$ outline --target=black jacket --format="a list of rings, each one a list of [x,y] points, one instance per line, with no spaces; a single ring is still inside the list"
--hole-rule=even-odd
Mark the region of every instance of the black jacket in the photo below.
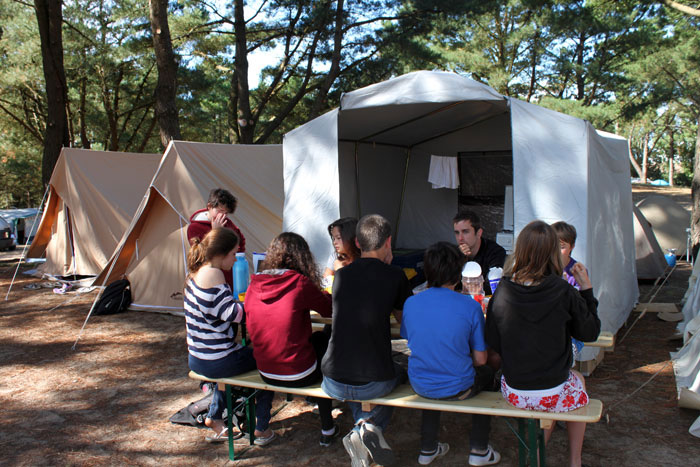
[[[546,277],[540,284],[532,286],[519,285],[506,278],[502,280],[488,305],[486,323],[486,339],[489,346],[501,355],[503,373],[509,386],[522,390],[548,389],[563,383],[568,377],[572,362],[571,337],[585,342],[597,339],[600,329],[600,321],[597,315],[597,302],[591,289],[579,292],[563,279],[554,275]]]

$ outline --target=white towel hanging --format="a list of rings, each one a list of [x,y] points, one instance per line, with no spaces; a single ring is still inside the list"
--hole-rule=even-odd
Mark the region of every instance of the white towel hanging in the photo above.
[[[443,188],[456,189],[459,187],[459,180],[457,162],[457,157],[450,157],[431,155],[431,159],[428,180],[432,185],[433,189]]]

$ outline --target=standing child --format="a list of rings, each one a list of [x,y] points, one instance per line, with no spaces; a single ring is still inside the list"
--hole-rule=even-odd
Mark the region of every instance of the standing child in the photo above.
[[[562,257],[563,273],[563,278],[577,290],[581,288],[572,272],[572,268],[577,262],[571,255],[571,251],[574,249],[577,236],[576,230],[574,226],[562,221],[551,224],[558,236],[560,249]],[[585,345],[577,339],[572,339],[572,343],[574,354],[574,361]]]
[[[237,252],[245,252],[245,238],[240,230],[228,216],[235,212],[237,205],[237,198],[227,190],[220,188],[211,189],[205,210],[201,209],[193,213],[190,218],[190,223],[187,228],[187,235],[188,241],[191,245],[193,239],[198,238],[201,242],[205,235],[215,228],[224,228],[232,230],[239,239]],[[226,282],[233,291],[233,279],[231,270],[224,271]]]
[[[484,319],[481,306],[470,297],[454,291],[455,286],[460,280],[462,267],[466,259],[457,246],[447,242],[438,242],[427,249],[424,256],[424,268],[429,289],[406,300],[400,334],[408,340],[411,352],[408,368],[409,380],[416,393],[426,398],[446,400],[464,400],[474,397],[485,388],[493,386],[493,370],[486,365],[487,349],[484,337]],[[500,460],[500,454],[488,445],[491,416],[474,414],[472,418],[469,464],[479,466],[497,464]],[[438,443],[438,436],[441,412],[432,410],[422,410],[421,450],[418,460],[419,464],[426,465],[449,450],[448,443]]]

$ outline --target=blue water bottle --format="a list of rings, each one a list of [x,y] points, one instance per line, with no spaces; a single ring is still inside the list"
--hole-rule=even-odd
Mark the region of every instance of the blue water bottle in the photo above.
[[[676,249],[674,248],[667,248],[667,253],[664,255],[667,263],[670,267],[674,267],[676,264]]]
[[[236,261],[233,267],[233,291],[235,299],[239,299],[239,295],[246,292],[249,280],[249,267],[244,253],[240,252],[236,254]]]

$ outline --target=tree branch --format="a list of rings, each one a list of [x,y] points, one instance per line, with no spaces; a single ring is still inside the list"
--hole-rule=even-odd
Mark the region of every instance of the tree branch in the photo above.
[[[44,141],[40,134],[34,129],[28,125],[21,119],[15,115],[13,113],[0,103],[0,110],[2,110],[9,115],[12,119],[16,121],[30,133],[34,137],[43,145]]]
[[[700,16],[700,10],[689,6],[684,5],[678,2],[671,0],[663,0],[664,4],[678,11],[694,16]]]

